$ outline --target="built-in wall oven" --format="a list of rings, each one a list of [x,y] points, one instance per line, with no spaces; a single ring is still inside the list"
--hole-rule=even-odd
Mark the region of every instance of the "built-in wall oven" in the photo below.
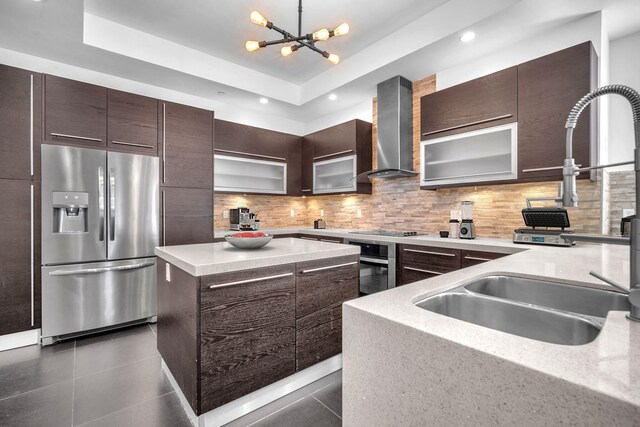
[[[396,269],[396,244],[391,242],[346,238],[343,243],[360,246],[361,250],[360,257],[360,295],[367,295],[386,290],[395,287]]]

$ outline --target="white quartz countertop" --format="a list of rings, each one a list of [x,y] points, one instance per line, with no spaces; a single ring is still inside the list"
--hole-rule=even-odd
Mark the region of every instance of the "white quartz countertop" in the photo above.
[[[355,246],[342,244],[290,238],[272,239],[268,245],[262,248],[250,250],[236,248],[225,242],[161,247],[155,248],[155,254],[159,257],[194,276],[201,276],[233,271],[287,264],[343,256],[359,254],[360,248]]]
[[[347,302],[344,310],[359,310],[368,316],[373,315],[390,321],[494,356],[572,383],[598,393],[604,394],[640,406],[640,324],[626,319],[624,312],[610,311],[603,329],[595,340],[585,345],[573,346],[552,344],[513,335],[434,313],[415,306],[415,302],[458,286],[480,277],[497,274],[506,274],[551,280],[559,282],[608,289],[612,289],[588,274],[593,270],[628,286],[629,280],[629,248],[624,246],[580,244],[570,248],[527,246],[525,251],[485,263]]]

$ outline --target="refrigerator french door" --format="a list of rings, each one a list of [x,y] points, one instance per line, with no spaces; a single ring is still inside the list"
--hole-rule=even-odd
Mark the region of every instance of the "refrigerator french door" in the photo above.
[[[92,331],[149,319],[156,315],[156,273],[154,249],[159,244],[159,198],[158,159],[153,157],[82,148],[42,145],[42,343],[46,344]]]

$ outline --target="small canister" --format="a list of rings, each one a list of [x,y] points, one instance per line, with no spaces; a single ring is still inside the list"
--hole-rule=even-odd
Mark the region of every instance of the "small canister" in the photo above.
[[[450,223],[450,227],[449,238],[456,238],[456,240],[459,236],[459,220],[457,219],[452,219],[448,222]]]

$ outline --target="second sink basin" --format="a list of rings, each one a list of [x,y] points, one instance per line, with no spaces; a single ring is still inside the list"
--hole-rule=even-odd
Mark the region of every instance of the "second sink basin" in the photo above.
[[[445,293],[428,298],[416,304],[419,307],[437,313],[504,332],[537,340],[556,344],[575,345],[585,344],[594,340],[598,334],[600,330],[596,325],[584,319],[557,312],[538,309],[519,304],[515,304],[495,299],[484,298],[462,293]]]
[[[557,283],[547,281],[508,276],[488,276],[465,285],[466,289],[473,292],[498,298],[521,302],[596,317],[605,318],[610,310],[628,311],[630,307],[627,296],[620,293]]]

